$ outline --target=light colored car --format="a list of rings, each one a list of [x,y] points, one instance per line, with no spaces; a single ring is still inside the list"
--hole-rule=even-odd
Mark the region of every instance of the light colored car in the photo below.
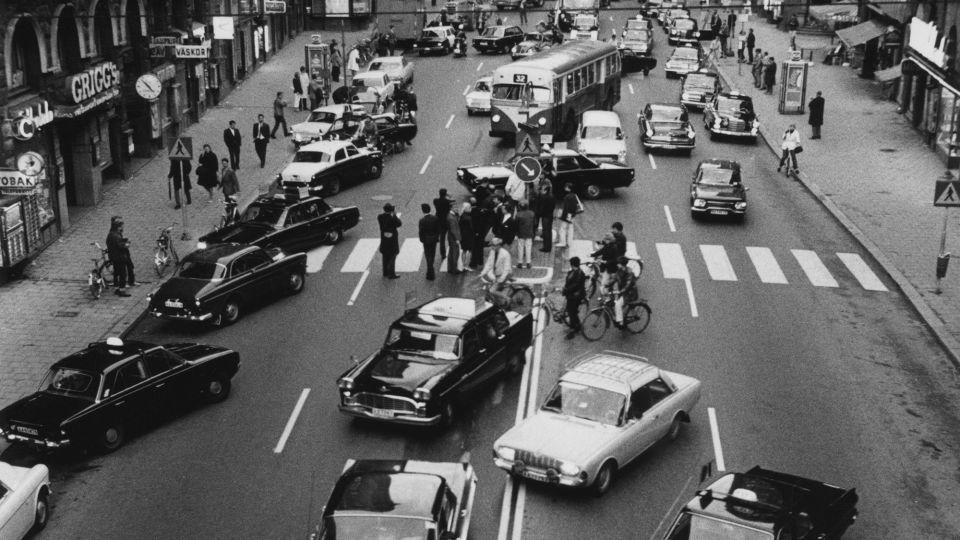
[[[587,111],[583,113],[581,122],[577,132],[577,145],[578,151],[597,162],[612,161],[626,164],[626,149],[625,138],[619,116],[613,111]]]
[[[378,150],[365,147],[358,148],[351,141],[318,141],[302,147],[295,153],[293,160],[277,177],[278,187],[307,188],[311,195],[333,195],[339,193],[342,186],[368,179],[379,178],[382,173],[382,153]]]
[[[586,41],[598,41],[598,30],[580,30],[574,29],[570,31],[569,39],[573,41],[577,41],[581,40]]]
[[[355,74],[351,84],[355,93],[352,101],[357,102],[370,103],[377,102],[386,103],[392,99],[397,83],[391,79],[385,71],[368,71]]]
[[[590,353],[564,373],[537,412],[509,430],[494,443],[495,465],[517,476],[537,481],[575,487],[591,487],[598,495],[610,490],[617,472],[660,440],[677,438],[681,423],[690,421],[690,411],[700,398],[701,382],[691,377],[659,369],[640,357],[617,352]]]
[[[366,114],[364,107],[359,104],[348,107],[343,104],[320,107],[313,110],[306,121],[291,126],[294,144],[298,147],[321,139],[324,134],[329,131],[334,122],[343,117],[347,111],[351,111],[355,114]]]
[[[382,71],[386,73],[390,79],[402,86],[405,86],[412,83],[414,79],[414,64],[408,61],[402,56],[385,56],[373,59],[369,64],[367,71]]]
[[[465,96],[468,116],[481,113],[489,113],[491,110],[491,99],[492,77],[487,76],[481,78],[476,81],[473,87]]]
[[[29,468],[14,466],[0,461],[0,539],[22,539],[30,532],[42,529],[48,521],[50,485],[48,468],[40,463]]]
[[[666,78],[677,77],[700,70],[703,66],[703,60],[701,52],[698,47],[686,46],[680,46],[675,48],[665,65]]]

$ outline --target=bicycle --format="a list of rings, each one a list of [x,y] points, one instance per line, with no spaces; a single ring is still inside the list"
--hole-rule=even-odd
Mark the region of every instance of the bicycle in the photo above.
[[[107,254],[107,250],[101,246],[98,242],[93,242],[89,245],[96,246],[100,253],[100,258],[92,258],[93,267],[88,274],[88,289],[94,300],[99,299],[102,294],[103,290],[109,286],[104,276],[105,271],[112,274],[113,270],[112,263],[109,259]]]
[[[505,310],[514,311],[525,316],[533,310],[534,294],[531,288],[526,285],[514,283],[512,278],[507,281],[505,294],[509,299],[509,305],[504,305],[505,303],[501,297],[491,292],[491,287],[493,283],[481,277],[481,288],[484,293],[484,300],[491,303],[498,305]]]
[[[611,324],[615,319],[615,296],[611,293],[603,292],[600,305],[592,310],[583,321],[581,332],[588,341],[596,341],[603,337]],[[625,305],[623,309],[624,321],[620,328],[629,330],[632,334],[639,334],[644,331],[651,321],[651,309],[644,300],[640,299]]]
[[[171,239],[171,231],[176,223],[172,223],[169,227],[158,227],[159,234],[156,240],[156,249],[154,259],[154,267],[158,277],[164,277],[168,267],[179,264],[179,258]]]
[[[601,276],[601,266],[602,262],[595,259],[586,259],[581,262],[581,267],[585,267],[585,272],[587,281],[586,286],[586,300],[588,303],[590,299],[594,298],[599,288],[599,280]],[[626,256],[632,262],[628,265],[638,279],[642,275],[644,267],[643,261],[638,257]]]
[[[238,207],[238,203],[235,197],[231,196],[226,196],[222,201],[224,207],[224,211],[221,217],[217,230],[234,224],[238,222],[240,218],[240,213]]]
[[[542,320],[543,322],[539,327],[538,334],[542,332],[549,324],[551,320],[561,324],[568,328],[571,327],[566,308],[566,299],[564,298],[562,303],[549,295],[559,291],[558,287],[544,293],[541,297],[541,301],[537,309],[534,320],[538,323]],[[588,313],[589,305],[585,299],[578,308],[579,321],[583,321]]]

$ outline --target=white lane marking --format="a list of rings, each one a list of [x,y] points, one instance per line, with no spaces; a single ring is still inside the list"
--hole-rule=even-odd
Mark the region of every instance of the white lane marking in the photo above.
[[[625,255],[632,258],[639,258],[639,256],[636,243],[632,241],[628,241],[626,246]]]
[[[361,238],[357,242],[354,248],[341,268],[341,272],[363,272],[367,270],[371,263],[379,247],[379,239]]]
[[[660,530],[669,519],[673,519],[675,515],[674,510],[683,497],[689,498],[689,492],[687,491],[694,478],[695,477],[691,475],[678,494],[678,495],[668,509],[668,511],[661,520],[651,536],[649,540],[654,540],[660,538],[658,534]]]
[[[363,286],[369,275],[369,270],[365,270],[361,276],[347,304],[349,306],[353,306],[361,291]]]
[[[480,62],[477,67],[476,70],[476,71],[480,71],[484,63],[482,62]]]
[[[665,204],[664,209],[669,228],[671,232],[676,232],[675,226],[669,206]]]
[[[859,255],[854,253],[837,253],[837,255],[848,269],[854,276],[863,288],[867,290],[878,291],[888,291],[887,287],[884,286],[882,282]]]
[[[501,510],[497,538],[499,540],[506,540],[508,534],[511,514],[511,508],[513,500],[513,481],[511,476],[507,476],[502,497]]]
[[[684,281],[690,307],[692,317],[698,317],[698,310],[692,286],[690,274],[683,255],[681,245],[672,243],[657,243],[656,247],[660,261],[663,274],[665,279],[679,279]]]
[[[433,155],[429,155],[419,172],[420,175],[423,175],[432,160]]]
[[[723,456],[718,424],[715,409],[712,407],[708,407],[708,413],[712,438],[714,448],[716,465],[718,473],[726,471]]]
[[[450,119],[449,117],[448,121],[445,126],[445,129],[449,129],[449,128],[453,121],[455,117],[455,114],[451,114]]]
[[[788,282],[771,250],[764,247],[746,247],[746,250],[752,262],[761,281],[765,283],[787,284]]]
[[[308,252],[307,253],[307,265],[306,269],[307,273],[314,273],[318,272],[322,269],[324,261],[328,257],[334,247],[330,245],[326,245],[314,249]]]
[[[514,512],[514,524],[512,540],[520,540],[523,529],[522,522],[525,504],[526,484],[522,482],[518,485],[518,490],[516,504]]]
[[[404,240],[395,262],[395,268],[397,272],[418,272],[423,258],[423,246],[418,238],[408,238]]]
[[[652,154],[647,154],[649,159],[650,164],[652,168],[652,169],[656,170],[657,168],[654,158]]]
[[[716,281],[737,281],[737,277],[735,272],[723,246],[719,245],[700,245],[700,249],[709,274],[711,278]]]
[[[635,93],[632,84],[629,84],[628,82],[628,87],[631,94],[633,94]]]
[[[839,287],[838,283],[834,278],[816,253],[810,250],[792,249],[791,252],[808,278],[812,285],[822,287]]]
[[[289,437],[293,429],[297,419],[310,392],[310,388],[304,388],[301,393],[295,406],[287,422],[279,440],[273,451],[274,453],[278,454],[282,452]]]
[[[469,84],[465,89],[463,93],[463,96],[466,96],[469,92],[471,88]]]

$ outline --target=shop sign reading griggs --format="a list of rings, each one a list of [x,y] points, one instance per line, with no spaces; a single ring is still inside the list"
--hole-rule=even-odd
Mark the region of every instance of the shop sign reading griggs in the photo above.
[[[120,85],[120,71],[114,62],[103,62],[80,73],[66,77],[67,90],[74,103],[80,103],[100,93]]]

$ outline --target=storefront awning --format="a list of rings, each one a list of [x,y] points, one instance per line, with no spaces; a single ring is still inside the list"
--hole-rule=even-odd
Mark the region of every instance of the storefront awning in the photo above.
[[[837,36],[849,47],[854,47],[865,43],[870,40],[884,35],[887,31],[887,27],[874,20],[870,20],[853,26],[836,31]]]
[[[945,88],[954,94],[960,96],[960,89],[956,88],[953,84],[947,81],[940,75],[930,68],[921,60],[909,57],[903,62],[910,62],[915,65],[933,79],[944,88]]]
[[[95,96],[79,104],[73,105],[60,105],[55,108],[55,118],[76,118],[112,100],[120,95],[120,90],[114,87]]]
[[[900,78],[902,75],[902,68],[900,63],[890,68],[874,72],[874,76],[875,80],[885,83]]]

